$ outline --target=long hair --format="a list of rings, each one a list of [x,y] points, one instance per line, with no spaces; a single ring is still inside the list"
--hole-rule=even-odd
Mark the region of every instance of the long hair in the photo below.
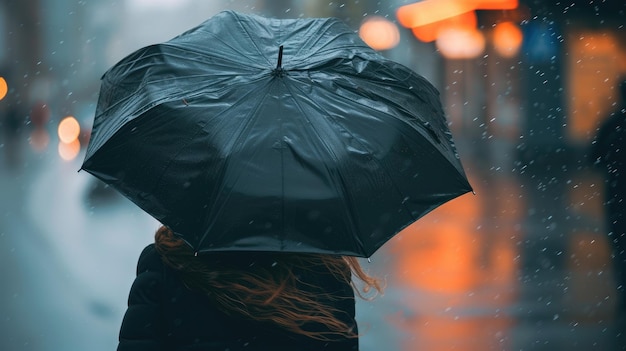
[[[351,285],[358,296],[364,299],[374,288],[376,293],[382,293],[382,287],[378,280],[365,273],[355,257],[325,255],[321,254],[259,253],[251,252],[245,255],[234,255],[228,252],[217,252],[196,257],[193,250],[181,239],[165,226],[160,226],[155,235],[155,246],[164,263],[180,273],[182,281],[188,288],[205,293],[221,311],[227,314],[258,321],[272,323],[287,331],[321,340],[331,340],[337,337],[357,337],[353,326],[337,316],[344,312],[321,301],[336,301],[349,296],[336,296],[324,291],[323,287],[309,286],[307,290],[298,288],[303,284],[293,270],[310,271],[318,267],[325,267],[337,279]],[[352,281],[352,275],[362,281],[361,288],[357,288]],[[325,328],[309,328],[303,327],[305,323],[323,325]]]

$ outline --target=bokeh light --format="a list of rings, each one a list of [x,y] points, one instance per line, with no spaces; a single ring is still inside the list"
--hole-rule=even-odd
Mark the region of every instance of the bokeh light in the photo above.
[[[510,58],[518,54],[522,43],[523,37],[522,31],[517,25],[512,22],[506,21],[508,22],[503,22],[496,25],[493,32],[493,40],[494,48],[499,55]]]
[[[361,24],[359,31],[359,35],[363,41],[375,50],[387,50],[393,48],[399,43],[400,37],[399,31],[396,25],[384,17],[378,16],[370,16]]]
[[[432,42],[436,40],[441,31],[452,28],[467,29],[474,30],[477,25],[477,17],[476,12],[472,11],[456,16],[452,17],[436,22],[412,28],[412,32],[416,38],[423,42]]]
[[[397,10],[396,15],[400,24],[408,28],[412,28],[426,25],[477,10],[499,10],[514,9],[518,7],[518,0],[424,0],[418,2],[402,6]]]
[[[58,127],[58,135],[61,142],[68,144],[74,142],[79,137],[80,133],[80,126],[77,120],[72,116],[68,116],[63,119],[60,123]]]
[[[60,142],[58,145],[58,151],[59,155],[62,159],[66,161],[70,161],[76,158],[79,154],[81,145],[79,139],[75,139],[68,143]]]
[[[436,46],[443,56],[449,59],[469,59],[477,57],[485,50],[486,40],[482,32],[476,29],[471,30],[467,29],[452,28],[440,32],[436,42]]]
[[[403,6],[398,9],[396,13],[399,23],[408,28],[426,25],[440,21],[472,11],[475,9],[473,1],[443,0],[438,1],[432,0],[427,0]]]
[[[469,2],[474,3],[475,9],[480,10],[505,10],[516,9],[519,5],[519,0],[460,0]]]
[[[1,100],[7,95],[8,91],[8,85],[4,77],[0,77],[0,100]]]

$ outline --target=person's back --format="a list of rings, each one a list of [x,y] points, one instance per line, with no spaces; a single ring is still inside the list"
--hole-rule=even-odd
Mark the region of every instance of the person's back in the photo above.
[[[351,284],[351,267],[342,258],[318,255],[262,253],[212,253],[196,257],[184,246],[177,246],[173,251],[168,243],[174,242],[171,232],[161,228],[157,234],[156,246],[152,244],[145,248],[138,263],[138,274],[129,297],[129,308],[125,316],[120,333],[119,351],[156,350],[358,350],[358,333],[355,317],[354,291]],[[374,280],[370,280],[371,285],[379,289]]]

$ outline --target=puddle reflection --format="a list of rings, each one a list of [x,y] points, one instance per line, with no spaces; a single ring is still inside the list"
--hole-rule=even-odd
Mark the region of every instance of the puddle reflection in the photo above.
[[[586,349],[591,345],[611,345],[615,342],[610,332],[614,327],[615,288],[610,267],[610,249],[600,224],[602,212],[597,186],[599,180],[593,175],[582,171],[575,174],[567,186],[559,188],[561,200],[553,204],[535,203],[546,198],[528,196],[529,186],[512,176],[492,177],[486,180],[471,179],[477,195],[467,194],[442,206],[408,228],[387,244],[386,255],[389,287],[403,291],[397,305],[402,306],[403,311],[390,314],[388,321],[405,336],[401,343],[402,350],[463,350],[470,351],[536,349],[531,345],[561,345],[570,349]],[[553,207],[556,212],[564,202],[563,215],[554,215],[559,224],[531,223],[545,217],[528,215],[538,209]],[[549,256],[548,266],[535,266],[530,256]],[[550,240],[558,240],[560,244],[550,246]]]

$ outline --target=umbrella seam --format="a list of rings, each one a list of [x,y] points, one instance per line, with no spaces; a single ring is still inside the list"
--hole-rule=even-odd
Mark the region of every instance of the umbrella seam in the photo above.
[[[394,190],[401,195],[403,194],[397,184],[397,183],[386,168],[381,165],[378,159],[373,157],[371,158],[386,175],[387,177],[393,185]],[[420,218],[413,215],[411,210],[407,206],[404,202],[400,204],[405,211],[414,221]],[[325,115],[327,116],[337,123],[333,117],[320,105],[313,101],[311,102],[322,111],[324,111]],[[393,116],[384,112],[370,107],[366,105],[359,104],[367,108],[375,111],[379,113],[382,113],[391,117],[395,120],[398,120]],[[367,150],[371,153],[365,145],[359,142],[357,138],[347,130],[346,130],[363,148]],[[445,157],[442,158],[446,160],[446,163],[450,166],[456,171],[456,167]],[[349,102],[354,103],[354,101],[340,95],[336,95]],[[297,87],[293,87],[303,93],[305,93]],[[396,128],[403,134],[404,134],[401,128]],[[432,143],[428,144],[432,146],[436,149]],[[300,107],[300,106],[296,100],[296,104]],[[341,188],[344,188],[343,183]]]
[[[289,86],[283,82],[284,85],[291,95],[292,99],[294,102],[302,112],[302,114],[309,122],[312,128],[318,136],[320,140],[324,145],[329,154],[332,155],[336,162],[338,159],[330,147],[324,143],[324,139],[315,128],[313,123],[306,116],[303,109],[297,99],[293,98],[294,94]],[[345,185],[345,180],[338,171],[338,177],[332,177],[332,179],[340,178],[337,185],[341,188],[344,195],[341,199],[348,199],[348,194],[347,189]],[[350,236],[359,248],[361,253],[365,254],[366,251],[362,242],[353,236]],[[359,229],[351,218],[353,218],[352,216],[348,216],[350,224],[354,231],[358,233]],[[351,213],[352,211],[352,206],[346,206]],[[296,87],[293,88],[297,89],[302,92],[301,90]],[[322,111],[326,112],[325,110],[320,107]],[[320,106],[316,104],[316,106]]]
[[[259,55],[260,56],[264,58],[268,64],[270,68],[274,68],[270,61],[263,53],[256,44],[246,27],[243,24],[243,22],[242,17],[237,14],[233,12],[232,12],[235,17],[236,17],[237,23],[248,38],[252,45],[256,50]],[[278,44],[277,47],[278,49]]]
[[[337,96],[351,103],[355,103],[365,108],[384,114],[395,120],[399,120],[397,117],[384,111],[379,110],[355,100],[349,99],[348,97],[338,94],[334,94]],[[423,123],[419,126],[422,127],[417,129],[423,137],[429,135],[427,126],[421,120],[419,121]],[[452,161],[446,157],[444,157],[450,165],[460,173],[464,173],[463,169],[458,169]],[[442,138],[449,143],[450,149],[456,153],[456,149],[453,145],[452,141],[447,138]],[[443,120],[445,121],[445,115],[441,114],[444,112],[441,110],[435,110],[436,114]],[[349,74],[353,77],[359,79],[365,79],[358,74]],[[293,79],[300,81],[299,79],[295,78]],[[407,110],[408,114],[411,112]],[[445,143],[441,144],[449,145]],[[305,82],[302,83],[306,84]]]
[[[237,137],[233,139],[233,145],[243,145],[243,143],[237,142],[243,138],[244,132],[248,126],[252,124],[252,119],[248,119],[243,125],[240,130]],[[218,195],[223,189],[223,183],[219,188],[214,194],[214,200],[211,208],[206,208],[212,212],[217,204]],[[201,238],[199,240],[197,244],[199,248],[208,235],[212,226],[207,227]],[[221,213],[224,207],[224,200],[213,218],[217,218]],[[243,101],[249,94],[256,93],[260,90],[260,88],[254,91],[251,91],[240,98],[238,101]],[[261,99],[255,108],[254,111],[258,110],[262,104],[262,102],[266,100],[266,96],[263,96],[263,99]],[[240,172],[235,179],[233,184],[236,184],[241,176]],[[220,170],[221,175],[226,168],[226,161]],[[230,198],[232,192],[232,188],[231,191],[226,194],[226,199]],[[272,82],[271,78],[263,87],[267,87]],[[232,104],[231,107],[236,105]]]

